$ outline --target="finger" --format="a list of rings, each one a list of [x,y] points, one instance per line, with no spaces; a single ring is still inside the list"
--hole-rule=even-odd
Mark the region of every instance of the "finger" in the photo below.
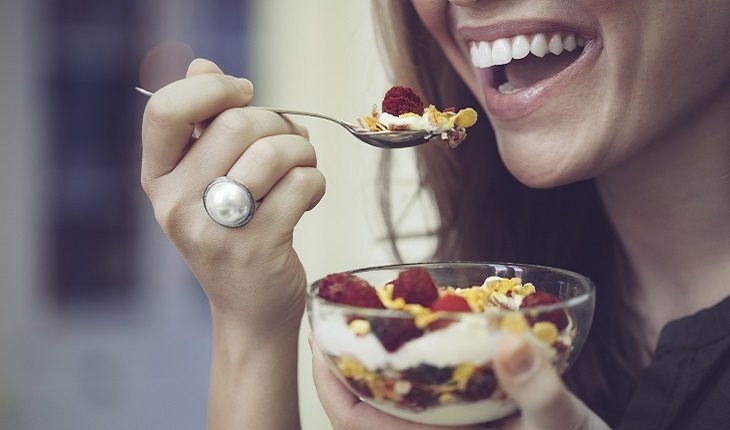
[[[518,336],[510,336],[501,343],[496,353],[494,362],[495,370],[500,385],[519,406],[521,410],[521,420],[524,428],[535,429],[585,429],[592,414],[587,407],[568,391],[552,365],[548,360],[523,338]]]
[[[313,146],[304,138],[298,135],[276,135],[262,138],[255,141],[243,154],[228,171],[227,176],[231,176],[247,186],[256,200],[262,199],[287,172],[296,167],[316,167],[316,156]]]
[[[304,213],[316,204],[324,195],[326,186],[324,177],[320,171],[312,167],[295,167],[287,172],[272,188],[260,203],[249,225],[253,228],[267,229],[271,237],[290,237],[295,226]]]
[[[222,70],[218,65],[211,61],[206,59],[200,58],[196,58],[189,64],[186,76],[187,77],[197,76],[196,75],[209,73],[212,74],[224,74]]]
[[[224,74],[221,68],[213,62],[207,59],[197,58],[191,62],[186,73],[186,77],[190,77],[202,74],[215,74],[222,75]],[[192,135],[197,138],[202,134],[209,124],[209,121],[204,121],[196,124]]]
[[[145,109],[142,132],[143,142],[143,156],[142,165],[144,178],[153,180],[173,170],[184,154],[189,142],[195,124],[204,121],[217,115],[224,110],[245,105],[250,102],[252,95],[252,87],[248,81],[215,74],[203,74],[175,82],[161,89],[152,96]]]
[[[265,110],[248,108],[233,108],[223,112],[215,118],[206,131],[190,148],[184,155],[176,169],[181,169],[183,175],[187,175],[192,172],[199,176],[208,176],[208,179],[225,174],[242,155],[252,143],[262,138],[282,134],[300,134],[301,128],[282,116]]]

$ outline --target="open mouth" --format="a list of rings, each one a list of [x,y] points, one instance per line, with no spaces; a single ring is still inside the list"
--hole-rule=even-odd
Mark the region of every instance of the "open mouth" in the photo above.
[[[466,45],[471,63],[476,70],[484,92],[485,106],[492,119],[508,121],[525,117],[552,100],[557,100],[551,104],[560,111],[576,94],[586,91],[585,85],[595,85],[600,76],[599,70],[594,67],[602,51],[601,36],[588,36],[582,31],[563,28],[546,29],[557,25],[546,23],[535,23],[526,22],[514,24],[509,23],[483,27],[465,27],[459,30]],[[550,110],[540,110],[544,112],[555,112]]]
[[[527,35],[519,35],[509,38],[503,38],[492,41],[469,41],[470,60],[475,68],[490,70],[492,75],[488,77],[489,84],[498,90],[502,94],[512,94],[530,87],[559,73],[567,68],[580,57],[587,42],[586,38],[574,32],[557,32],[553,33],[539,33]]]

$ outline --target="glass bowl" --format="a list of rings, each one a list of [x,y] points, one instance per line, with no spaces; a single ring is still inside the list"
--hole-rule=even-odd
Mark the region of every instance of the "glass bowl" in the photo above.
[[[368,268],[347,272],[366,281],[377,290],[382,290],[402,272],[414,268],[426,269],[437,286],[464,289],[485,284],[485,279],[496,276],[509,279],[520,278],[522,285],[531,283],[537,291],[547,292],[561,300],[557,303],[512,309],[491,309],[482,313],[460,312],[438,312],[426,317],[428,321],[401,310],[355,307],[327,301],[317,296],[321,279],[313,283],[307,288],[307,312],[314,339],[337,378],[362,400],[382,411],[407,420],[434,425],[467,425],[489,422],[510,415],[518,408],[499,387],[492,369],[492,358],[496,347],[505,334],[519,334],[547,356],[560,374],[573,364],[587,337],[594,312],[595,290],[592,281],[579,274],[559,269],[529,265],[500,263],[448,262],[442,263],[408,264]]]

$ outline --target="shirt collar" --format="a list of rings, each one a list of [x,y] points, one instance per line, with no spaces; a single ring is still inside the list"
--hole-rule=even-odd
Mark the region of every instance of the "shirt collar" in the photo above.
[[[730,295],[714,306],[700,311],[692,315],[671,321],[662,329],[657,348],[657,355],[670,350],[687,349],[698,349],[730,335]]]

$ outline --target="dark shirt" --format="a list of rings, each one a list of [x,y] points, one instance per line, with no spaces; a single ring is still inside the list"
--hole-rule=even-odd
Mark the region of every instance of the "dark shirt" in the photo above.
[[[713,307],[693,315],[670,322],[662,330],[652,363],[641,371],[635,390],[619,427],[620,430],[712,430],[719,429],[730,430],[730,296]]]

